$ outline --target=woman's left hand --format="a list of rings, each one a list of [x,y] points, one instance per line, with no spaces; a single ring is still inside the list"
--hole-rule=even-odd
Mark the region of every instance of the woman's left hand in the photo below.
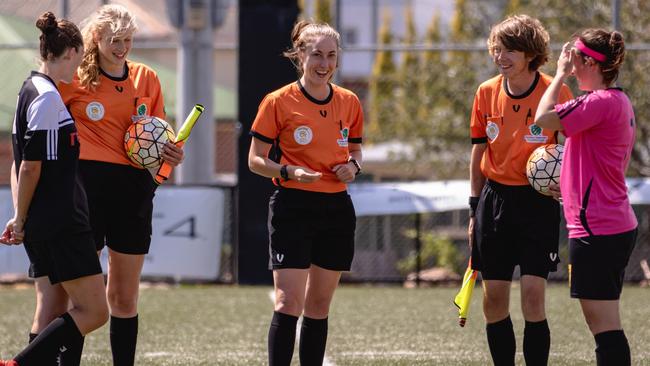
[[[355,180],[357,169],[355,165],[351,162],[346,162],[348,163],[340,164],[336,165],[332,170],[337,176],[339,180],[345,183],[349,183]]]
[[[174,167],[182,163],[184,159],[184,153],[183,149],[168,141],[163,147],[162,158],[168,163]]]
[[[4,231],[0,237],[0,243],[10,245],[14,245],[21,244],[24,239],[24,220],[21,220],[14,217],[7,222],[6,227]]]

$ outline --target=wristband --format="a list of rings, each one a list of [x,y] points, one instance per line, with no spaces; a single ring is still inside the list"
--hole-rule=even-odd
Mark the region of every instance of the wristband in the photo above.
[[[475,212],[477,208],[479,201],[479,197],[474,196],[470,196],[469,199],[469,207],[470,205],[469,213],[470,217],[474,217],[475,216]]]
[[[355,176],[360,174],[362,171],[361,167],[357,160],[351,157],[350,157],[348,161],[348,162],[352,162],[354,166],[355,166],[357,170],[355,174]]]
[[[286,165],[282,165],[280,169],[280,174],[281,178],[285,180],[289,180],[288,170],[287,169],[287,165],[285,164]]]

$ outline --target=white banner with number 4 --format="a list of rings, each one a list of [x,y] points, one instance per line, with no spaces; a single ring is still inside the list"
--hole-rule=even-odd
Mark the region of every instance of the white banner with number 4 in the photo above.
[[[224,220],[224,189],[210,187],[178,187],[171,186],[158,188],[154,202],[152,241],[149,254],[145,258],[142,276],[172,278],[178,280],[217,280],[219,276]],[[6,279],[26,277],[29,261],[22,246],[10,246],[0,245],[0,275]],[[3,226],[13,214],[13,210],[10,190],[3,186],[0,190],[0,222]],[[102,266],[106,271],[106,249],[102,253]]]

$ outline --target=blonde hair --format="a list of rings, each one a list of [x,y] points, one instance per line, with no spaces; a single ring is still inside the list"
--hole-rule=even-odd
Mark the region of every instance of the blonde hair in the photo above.
[[[82,32],[85,48],[84,56],[81,64],[78,70],[78,74],[82,87],[92,89],[98,86],[100,73],[99,60],[99,49],[96,40],[97,36],[102,34],[109,29],[114,37],[120,37],[126,34],[131,34],[137,30],[135,18],[124,6],[113,4],[102,6],[94,13],[82,22]]]
[[[299,56],[300,52],[304,52],[310,44],[314,42],[319,36],[329,37],[335,40],[337,48],[340,48],[340,34],[332,27],[326,23],[317,23],[310,21],[302,20],[295,24],[291,34],[292,42],[292,48],[284,52],[283,55],[291,60],[300,75],[302,75],[303,71]]]

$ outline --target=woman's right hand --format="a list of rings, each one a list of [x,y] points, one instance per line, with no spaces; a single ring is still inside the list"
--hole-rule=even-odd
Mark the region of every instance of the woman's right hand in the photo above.
[[[574,50],[570,42],[568,42],[563,45],[557,64],[556,76],[559,77],[565,78],[571,74],[573,70],[573,60],[575,56]]]
[[[0,243],[9,245],[10,243],[11,235],[11,231],[7,228],[6,228],[0,237]]]
[[[322,177],[322,173],[314,171],[308,168],[300,166],[287,166],[287,171],[290,179],[298,182],[305,183],[311,183],[317,181]]]

